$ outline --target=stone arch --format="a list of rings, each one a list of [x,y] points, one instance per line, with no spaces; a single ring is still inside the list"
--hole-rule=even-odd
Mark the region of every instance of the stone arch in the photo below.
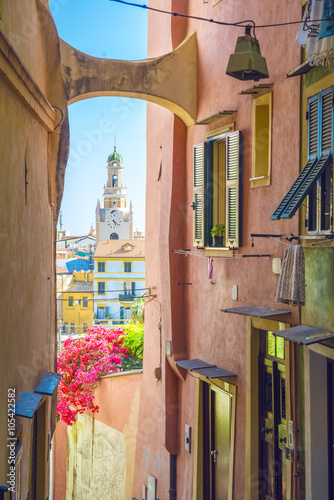
[[[188,126],[195,124],[197,113],[196,84],[197,52],[196,32],[186,38],[176,49],[162,56],[141,61],[130,61],[107,59],[93,57],[79,51],[62,40],[60,41],[62,72],[67,100],[69,104],[88,98],[102,96],[116,96],[137,98],[156,103],[168,109],[177,115]]]

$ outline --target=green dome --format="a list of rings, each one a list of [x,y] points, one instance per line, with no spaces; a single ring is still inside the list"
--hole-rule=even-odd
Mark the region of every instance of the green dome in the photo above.
[[[116,145],[114,148],[114,152],[108,156],[108,162],[112,162],[115,161],[121,163],[123,162],[122,156],[116,152]]]

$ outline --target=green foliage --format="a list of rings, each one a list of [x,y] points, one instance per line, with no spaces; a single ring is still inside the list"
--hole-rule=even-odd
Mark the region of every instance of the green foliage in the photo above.
[[[123,326],[124,333],[125,333],[123,342],[122,347],[127,348],[132,356],[134,356],[139,359],[143,359],[143,352],[144,330],[144,323],[130,323]]]
[[[217,224],[219,225],[215,225],[211,230],[211,236],[213,237],[218,236],[222,236],[225,232],[225,224]]]
[[[144,296],[143,296],[139,298],[132,304],[131,309],[131,318],[134,323],[144,323],[144,314],[145,300]]]

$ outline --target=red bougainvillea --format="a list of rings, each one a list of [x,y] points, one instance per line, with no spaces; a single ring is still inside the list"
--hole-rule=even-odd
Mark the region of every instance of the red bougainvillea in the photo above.
[[[100,326],[96,326],[87,330],[84,337],[76,339],[68,338],[64,343],[57,363],[58,371],[63,376],[59,384],[59,397],[57,407],[57,416],[69,425],[72,425],[76,420],[77,413],[82,413],[89,408],[93,413],[99,411],[99,406],[94,404],[94,390],[98,381],[102,376],[107,374],[112,371],[118,371],[117,365],[121,363],[122,357],[126,356],[129,352],[127,349],[122,347],[124,337],[124,333],[121,329],[113,330]]]

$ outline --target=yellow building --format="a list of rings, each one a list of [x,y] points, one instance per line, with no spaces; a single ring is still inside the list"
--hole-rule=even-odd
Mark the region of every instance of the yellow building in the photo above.
[[[84,333],[84,331],[92,325],[94,297],[93,292],[93,272],[84,272],[74,272],[72,280],[68,288],[62,295],[62,327],[63,333],[76,334]]]

